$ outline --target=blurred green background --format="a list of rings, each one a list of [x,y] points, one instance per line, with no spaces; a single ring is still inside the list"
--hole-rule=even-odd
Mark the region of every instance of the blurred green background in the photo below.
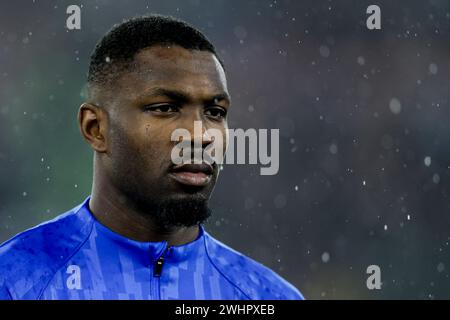
[[[212,199],[213,216],[207,226],[209,232],[232,247],[271,267],[295,285],[310,299],[450,299],[449,268],[450,214],[450,131],[449,92],[450,6],[448,1],[376,1],[382,12],[382,30],[370,31],[365,27],[366,9],[372,1],[202,1],[198,0],[178,1],[28,1],[0,2],[0,241],[74,207],[90,193],[92,178],[92,152],[82,139],[76,123],[77,110],[82,101],[89,56],[96,43],[112,25],[132,16],[153,13],[169,14],[188,21],[201,30],[212,40],[226,64],[229,85],[233,100],[230,128],[280,128],[280,170],[277,176],[260,176],[258,165],[226,165]],[[72,4],[81,5],[81,30],[66,30],[66,7]],[[366,268],[372,264],[381,266],[382,290],[368,290]]]

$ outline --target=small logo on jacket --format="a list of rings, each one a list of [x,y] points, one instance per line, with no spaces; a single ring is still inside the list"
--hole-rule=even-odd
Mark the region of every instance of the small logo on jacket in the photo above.
[[[80,290],[81,288],[81,271],[79,266],[75,265],[69,265],[67,268],[66,273],[70,275],[67,279],[66,281],[66,285],[68,289],[73,289]]]

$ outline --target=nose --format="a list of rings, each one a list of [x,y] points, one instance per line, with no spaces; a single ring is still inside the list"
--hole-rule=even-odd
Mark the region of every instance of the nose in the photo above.
[[[210,159],[204,159],[204,155],[205,155],[204,151],[213,141],[211,136],[208,132],[203,120],[200,116],[195,116],[197,117],[192,117],[189,124],[188,129],[190,133],[191,159],[196,163],[200,163],[205,161],[210,163]]]
[[[191,130],[192,143],[199,143],[200,144],[202,148],[206,148],[209,144],[213,142],[211,135],[208,132],[206,127],[204,126],[202,121],[195,120],[193,127],[193,133]],[[196,146],[194,144],[194,148],[199,146]]]
[[[177,157],[181,155],[183,161],[187,161],[189,159],[197,164],[204,162],[209,163],[211,166],[216,160],[214,155],[216,151],[215,146],[215,131],[209,131],[208,126],[212,125],[203,115],[197,112],[193,112],[189,114],[185,113],[180,122],[178,122],[178,129],[182,129],[184,130],[182,134],[177,136],[176,146],[182,149],[180,153],[176,149],[175,156]],[[186,152],[190,153],[189,157]],[[208,148],[213,147],[212,150]]]
[[[202,113],[204,108],[197,108],[196,112],[193,112],[191,116],[187,119],[185,128],[190,132],[191,142],[191,146],[194,148],[206,148],[209,144],[213,142],[212,136],[208,133]]]

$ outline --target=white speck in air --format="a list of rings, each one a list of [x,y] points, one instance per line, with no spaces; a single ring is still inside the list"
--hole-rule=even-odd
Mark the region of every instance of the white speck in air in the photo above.
[[[434,63],[432,63],[430,64],[428,69],[429,69],[430,74],[436,75],[438,71],[438,66]]]
[[[389,107],[392,113],[397,114],[399,114],[401,111],[401,105],[400,101],[396,98],[392,98],[389,103]]]
[[[364,57],[360,56],[358,57],[357,58],[357,63],[362,66],[365,64],[365,60]]]
[[[323,252],[322,256],[321,257],[322,262],[324,263],[328,263],[330,259],[330,254],[327,252]]]
[[[329,152],[332,154],[337,154],[338,150],[338,146],[334,143],[332,143],[329,147]]]
[[[435,173],[432,178],[433,182],[436,184],[438,184],[440,182],[440,178],[439,174]]]
[[[330,49],[325,45],[321,45],[319,49],[319,52],[321,56],[325,58],[329,57],[330,53]]]

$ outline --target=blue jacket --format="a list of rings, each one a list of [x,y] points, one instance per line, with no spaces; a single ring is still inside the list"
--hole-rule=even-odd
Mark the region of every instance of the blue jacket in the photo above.
[[[141,242],[128,239],[116,233],[99,223],[89,210],[89,196],[82,204],[50,221],[41,224],[17,235],[0,246],[0,299],[185,299],[189,300],[224,299],[303,299],[302,294],[293,286],[270,269],[232,249],[212,237],[200,226],[198,239],[184,245],[168,247],[167,242]]]

